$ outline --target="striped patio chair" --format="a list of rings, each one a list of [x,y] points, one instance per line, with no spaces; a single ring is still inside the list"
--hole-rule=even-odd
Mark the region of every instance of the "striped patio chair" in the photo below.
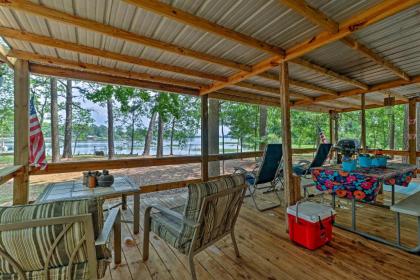
[[[106,245],[107,240],[114,227],[114,242],[116,246],[115,259],[117,263],[121,261],[121,248],[120,209],[112,209],[104,224],[103,219],[102,200],[69,200],[46,203],[6,207],[0,207],[0,279],[29,279],[33,280],[50,279],[96,279],[104,277],[111,255]]]
[[[162,239],[174,247],[182,253],[188,255],[190,268],[192,279],[197,279],[196,276],[193,259],[196,254],[210,246],[230,233],[236,254],[239,258],[239,253],[234,234],[234,228],[243,200],[246,188],[245,177],[239,174],[221,178],[221,179],[204,183],[190,184],[188,187],[188,197],[187,202],[184,206],[170,209],[157,205],[153,205],[146,208],[145,217],[143,251],[143,258],[145,262],[148,258],[149,254],[149,232],[152,231]],[[151,213],[152,208],[159,211],[155,213]]]

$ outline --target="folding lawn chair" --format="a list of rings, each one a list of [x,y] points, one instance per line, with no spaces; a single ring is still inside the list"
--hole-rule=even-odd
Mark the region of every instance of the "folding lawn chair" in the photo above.
[[[282,148],[282,144],[267,144],[262,160],[258,166],[254,170],[250,172],[244,169],[239,167],[235,168],[235,172],[245,173],[246,177],[246,182],[248,186],[248,190],[247,195],[250,195],[256,207],[259,211],[263,211],[271,209],[277,207],[281,205],[281,199],[278,193],[278,189],[277,187],[278,183],[282,183],[280,177],[282,169],[281,166],[281,162],[283,153]],[[267,190],[263,193],[274,192],[279,202],[264,208],[260,207],[257,202],[257,191],[263,189]]]

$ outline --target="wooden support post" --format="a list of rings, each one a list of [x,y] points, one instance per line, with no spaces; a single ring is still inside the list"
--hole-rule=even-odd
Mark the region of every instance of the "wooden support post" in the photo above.
[[[295,203],[294,198],[295,197],[294,192],[292,160],[291,126],[290,106],[289,93],[289,84],[288,63],[284,62],[280,64],[280,97],[282,112],[282,138],[283,158],[284,162],[283,167],[284,172],[285,194],[285,207]]]
[[[409,119],[408,121],[409,125],[408,130],[408,134],[409,154],[409,163],[412,164],[416,164],[416,98],[411,98],[410,100],[409,98],[408,113]]]
[[[16,60],[14,67],[14,165],[23,165],[23,172],[22,172],[14,178],[13,189],[13,204],[25,204],[28,202],[29,194],[29,82],[30,84],[29,75],[29,66],[28,61],[20,60]]]
[[[209,144],[208,131],[209,124],[208,113],[208,95],[205,95],[201,96],[201,149],[202,159],[201,166],[202,180],[204,181],[208,181],[208,158],[209,152],[208,148]]]
[[[329,114],[329,139],[331,144],[335,144],[335,129],[334,125],[335,125],[334,121],[334,117],[335,115],[334,111],[330,111]]]
[[[366,106],[365,97],[365,93],[361,94],[361,144],[363,152],[366,152],[367,148],[366,137],[366,114],[365,110]]]
[[[219,154],[219,121],[220,101],[216,99],[211,99],[210,97],[208,104],[209,104],[208,109],[208,124],[209,122],[208,130],[208,134],[209,138],[208,143],[208,150],[209,154]],[[220,161],[210,161],[209,164],[209,177],[213,177],[220,176]]]

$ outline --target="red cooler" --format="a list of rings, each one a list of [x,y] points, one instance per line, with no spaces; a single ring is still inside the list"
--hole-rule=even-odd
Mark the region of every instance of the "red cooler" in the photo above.
[[[287,208],[289,228],[289,235],[291,240],[311,250],[318,248],[328,242],[332,239],[332,228],[335,217],[335,212],[332,208],[322,204],[311,202],[302,202]]]

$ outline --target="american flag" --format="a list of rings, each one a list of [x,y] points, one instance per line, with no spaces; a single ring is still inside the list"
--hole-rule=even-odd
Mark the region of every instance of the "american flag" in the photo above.
[[[318,126],[319,135],[321,143],[324,144],[328,143],[328,142],[321,128],[319,127]]]
[[[30,130],[30,157],[29,161],[32,166],[38,167],[42,170],[47,167],[47,162],[45,152],[45,144],[44,139],[39,121],[37,117],[33,96],[30,101],[30,126],[29,124]]]

